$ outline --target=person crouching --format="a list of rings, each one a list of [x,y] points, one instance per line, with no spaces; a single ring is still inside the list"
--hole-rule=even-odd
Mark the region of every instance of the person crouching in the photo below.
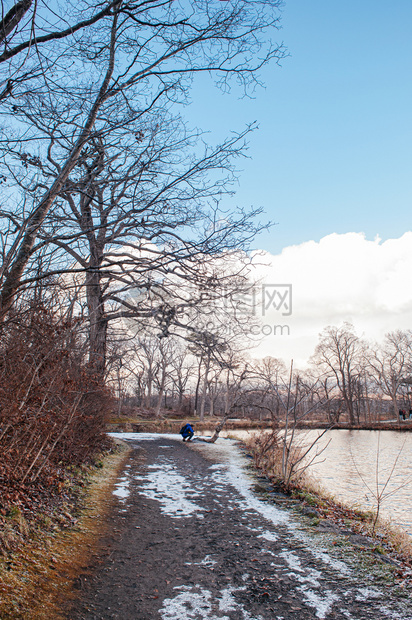
[[[179,432],[182,436],[183,441],[187,440],[190,441],[194,435],[194,431],[192,427],[192,426],[188,423],[183,426]]]

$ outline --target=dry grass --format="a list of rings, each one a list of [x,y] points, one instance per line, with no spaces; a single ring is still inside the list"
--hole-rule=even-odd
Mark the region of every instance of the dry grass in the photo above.
[[[0,559],[0,619],[5,620],[63,620],[62,603],[71,599],[74,580],[88,564],[100,536],[104,531],[105,517],[113,500],[112,491],[118,472],[129,452],[129,448],[124,448],[104,458],[103,467],[94,470],[85,493],[85,504],[80,517],[75,526],[65,530],[47,531],[48,523],[45,523],[45,530],[39,529],[30,540],[20,545],[11,553]],[[15,529],[10,528],[9,532],[2,532],[4,539],[9,535],[15,536]]]
[[[255,438],[246,444],[246,448],[253,457],[257,470],[263,473],[273,482],[274,488],[288,494],[301,501],[303,505],[309,505],[317,510],[319,517],[318,521],[323,519],[333,523],[343,530],[350,530],[357,534],[365,536],[374,541],[377,549],[396,560],[399,564],[398,575],[400,579],[406,578],[407,584],[412,585],[412,539],[408,534],[395,524],[379,517],[374,532],[375,511],[366,511],[354,506],[350,507],[338,500],[321,486],[317,480],[310,476],[307,470],[302,472],[299,477],[295,478],[289,488],[285,488],[281,479],[279,463],[280,453],[263,438],[260,442]]]
[[[108,427],[110,431],[117,432],[141,432],[164,433],[178,433],[180,429],[189,420],[194,427],[196,432],[209,431],[217,426],[221,422],[222,418],[218,417],[207,417],[201,422],[198,418],[189,415],[185,416],[174,415],[170,417],[170,412],[168,412],[168,417],[160,417],[158,420],[153,417],[145,417],[131,416],[111,417],[108,422]],[[263,429],[267,428],[267,422],[261,422],[256,420],[242,419],[229,419],[225,424],[225,430],[242,430]]]
[[[314,503],[320,510],[320,515],[346,527],[351,526],[357,532],[374,539],[385,547],[386,552],[397,557],[401,561],[412,567],[412,537],[401,528],[391,521],[380,517],[377,522],[375,532],[373,525],[375,514],[373,510],[367,511],[357,506],[348,506],[326,491],[318,481],[306,472],[296,493],[304,496],[306,495],[312,498]]]

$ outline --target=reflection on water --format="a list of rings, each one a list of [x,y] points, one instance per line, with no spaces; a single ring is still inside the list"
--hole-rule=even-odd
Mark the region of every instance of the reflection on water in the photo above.
[[[382,492],[384,497],[381,507],[381,515],[402,526],[412,536],[412,434],[393,431],[331,430],[321,440],[323,446],[330,440],[323,453],[311,467],[310,471],[320,482],[324,488],[346,504],[368,509],[376,506],[376,495]],[[228,431],[226,435],[244,439],[251,433],[246,431]],[[320,431],[301,432],[308,444],[318,435]]]

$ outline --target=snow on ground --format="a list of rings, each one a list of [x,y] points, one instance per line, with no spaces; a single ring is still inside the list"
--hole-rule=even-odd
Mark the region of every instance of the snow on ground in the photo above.
[[[337,575],[349,577],[352,573],[348,565],[332,557],[319,541],[315,543],[297,524],[290,514],[273,504],[261,501],[251,488],[256,481],[246,472],[248,461],[238,448],[235,441],[225,439],[213,444],[193,442],[190,446],[216,462],[209,467],[210,477],[197,478],[192,471],[189,475],[176,471],[172,453],[161,454],[156,462],[140,480],[139,493],[160,503],[162,512],[174,518],[196,517],[203,518],[204,508],[195,501],[201,497],[206,489],[213,489],[214,501],[218,503],[222,496],[233,506],[241,509],[246,527],[262,540],[262,552],[274,556],[272,566],[278,569],[283,565],[306,603],[314,609],[319,620],[325,619],[333,608],[340,608],[340,612],[349,620],[356,620],[345,607],[345,597],[328,589],[321,581],[326,575],[312,567],[303,565],[298,554],[288,548],[276,555],[270,550],[271,543],[294,540],[324,566],[334,571]],[[163,620],[209,620],[217,617],[221,620],[230,620],[224,613],[236,611],[240,620],[261,620],[260,616],[251,618],[250,614],[235,600],[234,595],[244,589],[227,587],[217,596],[199,585],[193,586],[178,586],[176,597],[164,600],[160,615]],[[181,442],[180,434],[127,433],[111,433],[113,437],[141,442],[162,438]],[[371,601],[383,595],[378,589],[356,587],[349,589],[358,599]],[[114,492],[119,498],[126,498],[129,491],[130,478],[127,473],[121,478]],[[384,617],[394,619],[403,618],[383,605],[380,610]],[[279,533],[279,526],[288,533],[285,540]],[[204,565],[213,564],[209,555],[204,558]],[[228,485],[237,491],[232,497],[228,493]],[[256,525],[256,515],[260,515],[258,522],[266,526]],[[162,449],[170,449],[170,445],[162,445]]]
[[[165,458],[161,458],[156,465],[149,467],[150,471],[143,480],[140,491],[145,497],[159,501],[161,505],[161,509],[162,513],[175,518],[180,518],[190,516],[197,512],[200,519],[204,510],[201,506],[196,504],[193,499],[202,495],[194,489],[188,479],[174,471],[174,465]]]
[[[287,513],[281,510],[275,505],[261,502],[252,490],[252,480],[245,472],[246,458],[240,453],[235,441],[225,439],[220,443],[210,444],[192,442],[192,446],[207,452],[211,457],[216,456],[221,464],[211,465],[212,477],[216,490],[223,489],[224,485],[230,484],[237,490],[243,499],[241,506],[245,513],[252,512],[257,512],[274,525],[287,524],[293,530],[294,526]],[[173,471],[173,461],[162,457],[158,464],[147,477],[149,482],[144,486],[148,494],[156,488],[156,496],[147,495],[162,502],[164,507],[167,503],[168,510],[180,516],[191,516],[195,510],[193,502],[189,500],[185,505],[188,512],[184,512],[184,508],[181,504],[183,495],[184,500],[189,492],[193,496],[193,486],[191,482]],[[182,441],[179,434],[127,433],[111,433],[110,436],[132,441],[148,441],[161,438],[178,441]],[[180,504],[173,508],[172,503]],[[172,489],[175,484],[175,491]]]
[[[113,492],[119,499],[124,500],[129,496],[130,492],[129,485],[130,487],[130,479],[128,469],[130,469],[130,465],[126,465],[125,470],[125,475],[116,483],[115,488]]]
[[[179,586],[174,589],[181,591],[176,597],[163,600],[163,605],[160,611],[160,615],[163,620],[208,620],[216,617],[215,613],[219,613],[218,620],[230,620],[228,616],[220,614],[232,611],[237,612],[239,620],[264,620],[260,615],[252,617],[234,598],[234,593],[246,590],[246,587],[236,588],[227,587],[221,590],[218,597],[213,597],[211,592],[199,586]]]

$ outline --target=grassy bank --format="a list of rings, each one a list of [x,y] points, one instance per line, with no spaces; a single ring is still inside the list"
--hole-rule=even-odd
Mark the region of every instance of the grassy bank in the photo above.
[[[155,419],[151,418],[146,419],[132,416],[125,417],[121,417],[113,417],[109,420],[108,429],[111,432],[143,432],[166,433],[178,433],[180,429],[186,422],[190,421],[197,433],[208,431],[215,428],[222,419],[215,417],[208,417],[201,421],[197,417],[177,418],[172,417]],[[263,422],[246,419],[229,419],[224,426],[224,430],[241,430],[264,429],[268,427],[268,422]]]
[[[3,521],[0,531],[5,544],[0,559],[0,619],[5,620],[61,620],[58,601],[69,598],[77,575],[87,566],[104,528],[105,516],[110,508],[112,500],[112,489],[118,473],[129,451],[122,442],[118,442],[112,451],[108,452],[92,467],[79,473],[73,483],[77,486],[62,507],[47,514],[37,514],[33,521],[29,521],[17,512],[9,514]]]
[[[178,433],[183,424],[189,421],[194,425],[196,432],[209,431],[215,427],[221,420],[217,417],[207,417],[202,421],[193,416],[177,416],[167,415],[158,419],[150,416],[148,411],[146,417],[136,415],[112,416],[108,423],[108,430],[112,432],[153,432]],[[353,426],[343,422],[333,425],[333,429],[356,430],[381,430],[412,432],[412,420],[402,421],[385,421],[373,423],[366,423]],[[233,418],[228,420],[225,425],[225,430],[244,430],[265,429],[271,426],[271,420],[258,421],[246,418],[238,419]],[[329,423],[313,420],[300,424],[299,428],[309,430],[331,428]],[[279,427],[283,427],[280,422]]]
[[[302,516],[306,521],[307,525],[317,531],[338,536],[335,544],[351,546],[357,552],[367,555],[371,563],[378,561],[388,566],[396,584],[402,588],[412,589],[412,538],[398,526],[379,518],[375,525],[375,513],[347,506],[329,494],[305,472],[298,480],[286,487],[282,481],[267,465],[259,452],[259,445],[251,441],[242,447],[254,459],[254,467],[260,476],[254,490],[267,499]]]

